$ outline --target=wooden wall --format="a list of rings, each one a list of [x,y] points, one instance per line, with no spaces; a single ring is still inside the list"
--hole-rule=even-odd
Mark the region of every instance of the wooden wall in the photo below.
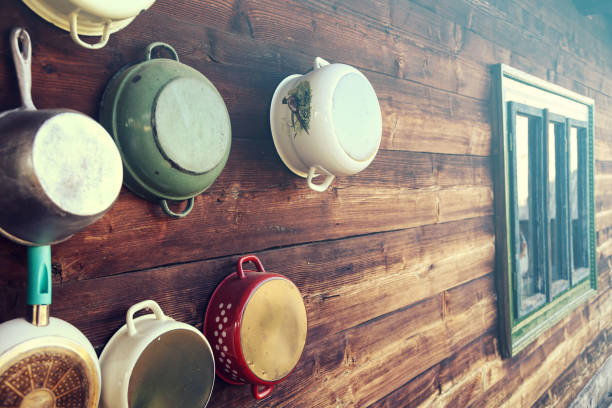
[[[122,323],[128,306],[147,297],[157,300],[168,315],[201,328],[205,307],[214,288],[233,268],[239,255],[256,252],[268,270],[285,274],[299,286],[307,306],[309,329],[306,349],[295,372],[266,399],[256,404],[247,388],[216,382],[210,407],[402,407],[406,406],[491,407],[566,406],[612,350],[612,35],[601,18],[580,16],[571,0],[369,0],[161,0],[97,52],[75,46],[67,34],[42,20],[17,0],[0,1],[0,111],[20,104],[8,44],[10,27],[24,25],[33,38],[33,94],[39,108],[70,107],[94,116],[105,84],[119,68],[140,59],[146,44],[165,40],[176,48],[182,61],[201,71],[218,87],[227,104],[233,124],[233,145],[228,165],[216,183],[196,200],[194,212],[183,220],[170,220],[159,209],[124,190],[112,210],[99,222],[54,248],[54,315],[77,325],[99,350]],[[489,68],[500,61],[595,99],[595,140],[599,295],[572,313],[513,359],[502,360],[498,351],[494,259],[494,240]],[[313,192],[281,163],[271,140],[268,118],[269,102],[277,84],[287,75],[308,71],[315,56],[356,66],[371,80],[380,100],[383,116],[382,149],[371,166],[358,175],[338,178],[326,193]],[[0,241],[0,321],[22,315],[25,302],[25,249],[4,240]]]

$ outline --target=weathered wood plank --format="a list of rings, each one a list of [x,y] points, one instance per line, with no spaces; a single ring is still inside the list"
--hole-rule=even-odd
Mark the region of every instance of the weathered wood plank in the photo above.
[[[580,353],[584,346],[594,341],[602,329],[600,320],[612,312],[611,291],[606,290],[589,301],[586,307],[577,309],[521,352],[517,357],[501,361],[494,360],[486,364],[486,384],[485,391],[473,405],[475,407],[503,407],[531,406],[554,381],[562,372]]]
[[[612,161],[610,160],[595,160],[595,172],[596,176],[611,176],[612,174]]]
[[[112,212],[101,222],[53,250],[56,265],[54,314],[77,324],[100,347],[121,324],[127,306],[148,296],[157,299],[171,316],[200,327],[206,302],[219,279],[234,269],[235,255],[258,250],[268,269],[288,274],[302,290],[308,308],[310,333],[306,353],[295,373],[258,406],[392,406],[530,406],[602,331],[610,328],[612,237],[608,182],[612,169],[612,131],[610,65],[612,53],[599,20],[581,29],[572,9],[545,11],[553,0],[479,1],[470,0],[430,2],[366,1],[225,1],[161,0],[96,53],[73,46],[66,33],[42,21],[17,0],[0,3],[1,29],[6,35],[11,24],[26,24],[35,41],[34,99],[42,107],[68,106],[93,114],[105,82],[123,64],[136,60],[147,42],[159,39],[176,45],[182,60],[205,73],[224,94],[232,119],[235,142],[229,167],[210,191],[197,198],[195,213],[183,222],[161,218],[159,210],[124,191]],[[493,283],[492,213],[488,65],[503,61],[596,99],[597,213],[599,294],[529,346],[516,359],[500,360],[494,333],[497,313]],[[286,170],[274,152],[268,129],[268,102],[277,83],[288,73],[303,72],[318,55],[359,67],[372,82],[380,98],[384,121],[383,151],[368,170],[356,176],[338,179],[330,191],[318,196]],[[0,246],[0,317],[11,317],[23,308],[24,249],[4,242]],[[19,104],[6,41],[1,41],[0,110]],[[217,381],[211,407],[253,406],[248,387],[233,387]]]
[[[532,9],[543,8],[532,4],[526,9],[521,9],[510,2],[486,3],[467,0],[463,1],[444,0],[431,7],[426,2],[416,1],[423,6],[417,15],[431,16],[433,21],[439,20],[438,15],[460,27],[454,27],[451,39],[458,44],[458,48],[465,52],[472,42],[476,49],[483,49],[480,53],[484,58],[491,56],[498,58],[503,53],[508,62],[522,69],[526,69],[531,73],[539,72],[538,76],[556,82],[560,80],[564,82],[563,86],[579,91],[574,83],[578,83],[609,96],[612,92],[612,82],[608,80],[610,72],[600,54],[594,53],[585,58],[584,50],[592,47],[593,42],[582,42],[581,53],[570,52],[567,48],[568,38],[551,30],[541,29],[546,26],[545,20],[537,21],[529,14]],[[401,20],[402,11],[406,12],[407,8],[399,8],[395,14]],[[551,4],[545,8],[559,8],[558,4]],[[482,46],[489,42],[494,42],[494,46]],[[576,15],[582,21],[586,21],[584,17]],[[437,23],[444,26],[445,20]],[[411,24],[402,26],[410,29]],[[529,67],[521,66],[527,62]],[[574,6],[568,5],[566,9]]]
[[[309,67],[315,54],[308,58],[283,42],[282,54],[277,46],[251,38],[207,28],[182,20],[166,28],[168,37],[183,39],[176,46],[183,61],[206,74],[217,86],[225,97],[234,123],[234,134],[243,137],[269,137],[269,127],[267,121],[267,104],[261,104],[262,100],[269,101],[276,85],[287,74],[303,71]],[[383,139],[383,148],[405,148],[423,151],[444,145],[444,152],[478,154],[487,154],[487,134],[486,105],[418,84],[390,77],[388,71],[383,76],[372,73],[375,89],[383,88],[383,102],[391,90],[396,101],[408,100],[407,106],[383,105],[385,113],[385,135],[393,136]],[[153,32],[167,16],[155,13],[155,4],[152,10],[139,18],[139,32],[133,32],[131,26],[120,34],[127,37],[113,47],[112,41],[101,53],[106,64],[91,59],[86,51],[71,46],[68,40],[64,49],[56,50],[55,43],[61,32],[49,26],[31,34],[41,37],[35,44],[34,84],[34,98],[41,107],[55,107],[60,99],[65,106],[93,115],[97,112],[97,101],[107,79],[124,64],[137,61],[144,47],[142,32]],[[447,124],[436,133],[429,131],[430,125],[421,130],[419,125],[411,125],[408,117],[419,120],[425,124],[437,121]],[[20,23],[31,14],[28,10],[11,11],[12,26]],[[0,69],[0,79],[8,83],[15,82],[11,72]],[[452,143],[434,143],[444,136],[451,141],[456,137],[461,137],[454,151]],[[402,142],[405,128],[414,130],[416,126],[417,134]],[[68,82],[75,92],[67,95],[64,90]],[[472,120],[466,121],[461,112],[469,113]],[[43,81],[45,85],[44,91],[35,85]],[[0,51],[7,53],[5,44],[0,44]],[[436,139],[424,145],[428,138],[435,135]],[[16,88],[11,86],[8,93],[14,95]],[[81,95],[92,95],[87,100]],[[84,70],[91,75],[82,76]],[[53,30],[54,36],[45,32]],[[19,102],[13,97],[13,105]],[[67,59],[75,64],[66,64]]]
[[[464,383],[468,377],[468,384],[473,384],[469,379],[470,374],[474,372],[476,376],[482,376],[482,368],[486,362],[500,358],[495,334],[488,333],[471,342],[452,356],[426,371],[396,390],[377,401],[370,407],[384,407],[388,408],[426,406],[430,407],[455,406],[468,406],[466,404],[448,400],[454,397],[461,397],[470,393],[464,393]],[[421,385],[424,381],[425,385]]]
[[[492,273],[493,245],[492,221],[489,216],[466,221],[454,222],[323,243],[310,244],[263,252],[259,254],[267,269],[285,274],[295,281],[302,292],[309,311],[310,332],[309,341],[335,333],[435,295],[440,292]],[[232,257],[167,267],[105,278],[55,284],[53,315],[72,322],[84,331],[98,348],[121,323],[124,311],[134,302],[148,298],[158,299],[172,317],[195,325],[201,323],[205,305],[214,288],[223,277],[234,270],[236,257]],[[18,299],[13,299],[1,309],[3,319],[19,316],[22,309],[14,307]],[[75,303],[90,306],[91,310],[85,314],[78,308],[74,308]],[[135,298],[133,292],[135,286],[140,288]],[[362,309],[364,304],[370,304],[367,310]]]
[[[436,365],[422,373],[404,385],[368,407],[369,408],[387,408],[406,407],[429,406],[432,399],[439,393],[439,386],[437,382],[440,365]]]
[[[196,21],[221,30],[247,33],[253,38],[267,43],[301,50],[305,54],[323,56],[369,70],[416,81],[432,87],[483,99],[488,95],[488,82],[481,67],[460,63],[447,51],[435,43],[425,45],[422,41],[401,39],[380,28],[367,23],[346,13],[339,13],[332,7],[323,7],[315,2],[289,1],[279,3],[268,0],[255,2],[243,1],[232,1],[228,4],[220,5],[213,1],[203,1],[199,3],[199,13],[194,17],[194,10],[171,9],[176,19]],[[362,47],[364,41],[376,44],[376,47]],[[316,25],[316,21],[325,21],[325,24]]]
[[[339,339],[329,336],[312,355],[306,351],[303,362],[312,360],[317,369],[305,377],[314,383],[323,384],[316,393],[296,393],[290,385],[299,389],[306,385],[297,383],[292,379],[278,392],[287,406],[304,407],[327,407],[331,405],[350,406],[367,406],[377,401],[376,395],[385,394],[405,383],[407,378],[411,378],[448,357],[473,339],[478,337],[493,326],[496,316],[492,277],[487,276],[447,292],[443,295],[422,302],[345,331]],[[469,297],[468,293],[475,297],[468,307],[458,298]],[[343,345],[332,360],[326,347],[336,350],[337,345]],[[446,337],[451,331],[455,335]]]
[[[612,326],[603,331],[598,336],[562,374],[548,391],[539,398],[533,405],[534,408],[569,406],[590,379],[612,353]]]
[[[522,352],[520,357],[508,360],[501,360],[499,354],[495,335],[486,335],[476,340],[461,350],[454,356],[425,372],[429,377],[429,383],[438,384],[435,392],[430,391],[429,394],[419,395],[418,403],[412,403],[394,404],[395,401],[402,401],[410,395],[409,391],[420,383],[420,378],[415,378],[414,383],[410,382],[377,402],[374,406],[429,406],[433,407],[450,406],[468,406],[462,403],[457,404],[455,398],[468,398],[470,389],[479,389],[480,385],[473,378],[483,377],[485,389],[475,402],[475,406],[488,406],[492,407],[505,406],[532,406],[527,400],[519,405],[511,405],[507,400],[513,392],[520,392],[522,376],[530,375],[531,368],[520,368],[532,356],[536,358],[530,364],[537,367],[551,351],[551,345],[560,344],[567,338],[571,338],[584,328],[584,317],[582,312],[576,310],[571,317],[565,319],[556,327],[552,329],[550,336],[544,336]],[[609,327],[590,343],[589,349],[600,347],[601,337],[612,329]],[[557,402],[564,397],[560,392],[555,400],[551,400],[544,394],[538,402],[545,401]],[[601,298],[592,302],[591,306],[604,306],[609,300]],[[586,350],[582,355],[583,370],[587,367],[585,359],[590,359],[590,353]],[[566,384],[562,379],[554,389],[565,389]],[[590,370],[596,369],[598,364],[590,364]],[[591,321],[598,321],[597,317],[590,314]],[[602,311],[597,314],[605,317],[606,312]],[[565,406],[565,404],[558,403],[551,406]],[[597,355],[606,354],[598,350]],[[609,285],[603,289],[609,291]],[[575,384],[576,379],[569,382]]]
[[[271,144],[237,140],[234,145],[228,165],[218,180],[209,191],[197,197],[193,212],[185,219],[169,220],[157,206],[139,199],[126,191],[102,220],[53,249],[61,274],[57,279],[70,280],[97,277],[157,266],[260,250],[267,248],[405,228],[487,215],[492,213],[492,195],[488,159],[484,158],[381,151],[371,166],[356,176],[338,178],[327,192],[319,193],[309,190],[304,180],[290,173],[271,150]],[[0,259],[0,268],[14,268],[19,248],[2,241],[10,257]],[[25,279],[22,270],[18,268],[3,274],[5,280]]]
[[[308,345],[297,372],[296,380],[289,379],[278,393],[278,398],[293,406],[327,406],[337,398],[348,398],[361,407],[375,401],[378,392],[389,392],[425,369],[452,355],[457,350],[492,327],[496,317],[491,275],[487,275],[437,295],[439,288],[433,288],[430,292],[433,296],[398,310],[392,308],[390,313],[381,313],[380,309],[371,315],[377,317],[359,324],[354,312],[346,313],[333,305],[327,310],[327,319],[343,322],[343,330],[321,331],[315,336],[309,335]],[[218,281],[234,268],[234,257],[122,275],[117,277],[70,282],[55,288],[54,315],[67,319],[84,331],[98,348],[120,326],[127,306],[144,298],[153,297],[159,302],[166,313],[174,318],[201,326],[204,305]],[[304,247],[294,247],[262,253],[261,257],[268,270],[282,272],[294,280],[302,290],[306,298],[323,296],[321,285],[328,273],[325,268],[316,269],[323,262],[330,262],[327,254],[319,255],[325,244],[311,244]],[[383,379],[380,364],[383,358],[388,361],[401,361],[396,371],[403,374],[394,378],[392,384],[380,384]],[[230,387],[223,387],[213,398],[211,406],[226,406],[237,399]],[[352,257],[338,255],[336,270],[350,271],[341,264],[352,261]],[[326,303],[310,302],[306,301],[309,317],[316,308],[328,307]],[[299,392],[311,387],[322,387],[308,399]],[[346,396],[341,390],[354,381],[361,385]],[[349,279],[353,273],[365,275],[370,265],[363,265],[363,269],[354,268],[355,272],[345,272]],[[315,333],[320,320],[309,320],[310,331]],[[394,243],[399,233],[380,234],[388,236],[388,244]],[[361,251],[363,238],[355,238],[354,250]],[[386,258],[376,242],[380,262],[385,262]],[[135,287],[137,281],[142,290],[137,294],[128,289]],[[341,377],[331,389],[325,383]],[[432,276],[438,273],[435,268],[428,271]],[[73,307],[78,304],[87,305],[86,309]],[[332,280],[325,292],[335,286]],[[365,310],[361,318],[369,318]],[[366,285],[361,291],[371,291]],[[466,234],[459,232],[456,239]]]

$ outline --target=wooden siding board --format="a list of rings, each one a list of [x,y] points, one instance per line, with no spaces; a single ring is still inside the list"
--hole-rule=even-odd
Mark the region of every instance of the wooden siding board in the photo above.
[[[390,0],[228,1],[161,0],[96,53],[73,46],[66,33],[42,21],[18,0],[0,2],[1,28],[6,35],[13,25],[26,25],[34,41],[34,101],[40,107],[66,106],[93,115],[107,79],[122,66],[140,59],[144,45],[153,40],[168,41],[177,48],[182,61],[203,72],[220,89],[232,117],[234,140],[229,165],[212,189],[197,198],[195,212],[183,221],[166,220],[158,208],[123,190],[115,208],[101,221],[52,250],[55,265],[53,314],[74,323],[92,340],[98,351],[122,323],[128,305],[145,298],[155,298],[170,316],[200,327],[207,300],[222,277],[233,271],[237,255],[256,250],[269,270],[285,273],[301,288],[310,318],[307,349],[296,371],[258,406],[324,407],[365,406],[447,406],[526,407],[560,389],[563,380],[581,362],[583,377],[598,363],[585,361],[581,349],[596,347],[611,327],[612,202],[608,193],[612,168],[612,79],[612,47],[604,38],[606,28],[598,17],[587,22],[564,0],[561,7],[551,8],[553,0],[478,1],[468,0],[431,2]],[[596,99],[595,145],[598,249],[598,296],[581,306],[512,359],[500,359],[495,331],[498,325],[494,273],[493,167],[496,163],[491,140],[490,64],[504,62]],[[383,115],[383,148],[370,168],[356,176],[339,178],[327,193],[315,194],[285,168],[274,151],[268,128],[268,104],[276,85],[288,74],[307,71],[316,55],[357,66],[370,79],[379,96]],[[2,240],[0,247],[0,312],[2,320],[21,315],[24,305],[25,249]],[[20,104],[6,37],[0,43],[0,110]],[[232,387],[217,379],[210,407],[253,406],[249,387]]]
[[[372,165],[358,176],[338,178],[327,192],[319,193],[309,190],[304,180],[295,176],[284,168],[270,143],[265,145],[251,141],[235,140],[227,167],[217,182],[205,193],[196,197],[194,211],[185,219],[169,221],[157,206],[146,202],[125,191],[112,209],[104,218],[69,240],[53,247],[54,261],[61,267],[61,274],[55,277],[64,281],[104,276],[169,264],[224,256],[238,251],[245,252],[298,243],[324,240],[477,217],[491,213],[492,191],[488,158],[467,157],[403,152],[381,151]],[[22,268],[16,268],[4,275],[6,280],[26,280]],[[0,267],[15,266],[15,257],[0,259]],[[109,245],[110,237],[122,245]]]

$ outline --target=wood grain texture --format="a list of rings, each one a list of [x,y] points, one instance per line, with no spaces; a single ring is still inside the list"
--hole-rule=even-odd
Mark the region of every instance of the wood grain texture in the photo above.
[[[126,308],[140,300],[155,298],[169,316],[201,328],[206,305],[216,285],[234,269],[238,256],[254,251],[269,270],[287,275],[300,289],[308,312],[308,343],[296,370],[265,400],[255,403],[249,389],[216,381],[210,407],[494,407],[567,406],[573,394],[607,354],[612,324],[612,44],[610,29],[601,17],[584,18],[570,0],[442,0],[434,2],[426,0],[160,0],[96,52],[74,46],[67,33],[41,20],[19,0],[0,1],[0,111],[20,104],[7,38],[12,26],[25,25],[33,40],[33,98],[39,108],[69,107],[97,117],[98,101],[108,80],[121,67],[141,61],[144,48],[151,41],[165,41],[177,48],[181,61],[201,71],[217,86],[228,107],[232,123],[233,143],[228,165],[214,185],[196,199],[194,212],[182,220],[168,220],[155,204],[145,202],[124,189],[114,207],[102,220],[53,248],[54,284],[53,315],[71,322],[86,334],[98,352],[124,321]],[[595,99],[595,161],[598,293],[511,359],[501,359],[497,337],[498,313],[495,279],[495,225],[493,170],[499,164],[491,138],[493,128],[490,65],[502,62]],[[307,72],[316,56],[357,66],[371,82],[379,98],[383,119],[381,150],[369,168],[355,176],[339,177],[325,193],[314,193],[285,167],[274,149],[269,128],[269,102],[278,83],[289,74]],[[0,321],[20,316],[25,306],[25,249],[2,239],[0,243]]]
[[[601,367],[606,360],[612,353],[612,341],[610,341],[612,334],[612,327],[602,331],[599,335],[563,373],[551,388],[535,402],[534,407],[538,408],[543,407],[547,407],[566,406],[570,404],[593,376],[599,367]]]
[[[228,164],[218,181],[205,193],[196,198],[194,211],[185,219],[169,221],[157,206],[139,199],[125,191],[112,209],[103,219],[64,243],[54,246],[54,260],[61,271],[57,278],[64,281],[110,275],[161,265],[211,258],[233,253],[254,251],[274,247],[399,229],[491,214],[492,190],[487,158],[461,157],[405,152],[381,151],[372,165],[358,176],[339,178],[326,193],[317,193],[308,189],[304,180],[293,175],[283,167],[271,144],[235,140]],[[6,257],[7,263],[6,268],[13,265],[14,257]],[[122,245],[108,245],[111,238]],[[16,267],[13,272],[24,273]]]

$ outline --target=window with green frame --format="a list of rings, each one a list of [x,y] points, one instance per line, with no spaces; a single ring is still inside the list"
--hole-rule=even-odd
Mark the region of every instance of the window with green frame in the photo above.
[[[496,240],[496,263],[500,324],[500,343],[503,356],[513,356],[574,309],[596,293],[596,281],[593,173],[593,100],[507,66],[499,65],[494,68],[493,98],[496,105],[493,116],[495,170]]]

